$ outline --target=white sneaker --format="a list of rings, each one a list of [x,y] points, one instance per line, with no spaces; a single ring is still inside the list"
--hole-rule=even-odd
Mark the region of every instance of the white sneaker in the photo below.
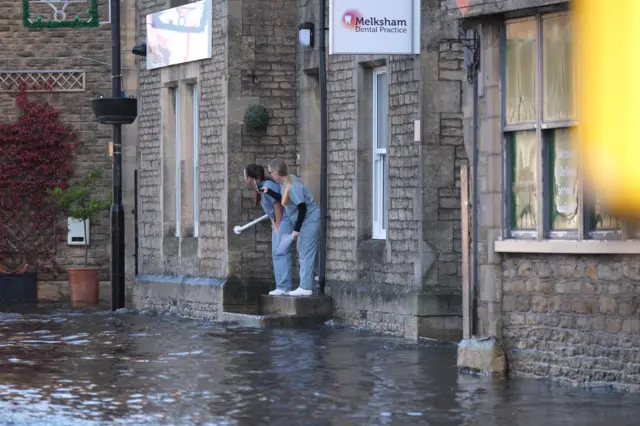
[[[298,289],[288,292],[289,297],[290,296],[310,296],[314,293],[313,292],[312,290],[307,290],[300,287],[296,288]]]
[[[269,295],[274,296],[280,296],[287,295],[287,292],[280,289],[276,289],[274,290],[269,292]]]

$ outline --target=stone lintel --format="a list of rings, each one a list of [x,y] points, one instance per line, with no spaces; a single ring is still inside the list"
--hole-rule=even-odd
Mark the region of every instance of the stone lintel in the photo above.
[[[464,15],[461,12],[456,0],[444,0],[442,3],[442,8],[449,19],[472,18],[477,18],[492,15],[498,15],[513,12],[529,10],[535,8],[542,8],[568,4],[570,0],[471,0]]]

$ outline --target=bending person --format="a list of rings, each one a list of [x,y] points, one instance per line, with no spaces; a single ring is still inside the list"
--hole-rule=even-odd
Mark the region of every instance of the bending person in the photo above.
[[[245,182],[255,188],[256,192],[256,204],[261,205],[265,213],[270,217],[272,225],[272,259],[276,284],[276,289],[268,293],[275,296],[284,295],[292,290],[291,271],[291,257],[289,249],[282,253],[278,251],[281,235],[290,234],[293,230],[293,224],[288,217],[283,211],[281,203],[280,188],[278,184],[272,180],[265,178],[265,172],[263,166],[255,164],[250,164],[245,167],[244,174]],[[264,189],[269,190],[269,193],[260,193]]]
[[[291,296],[307,296],[312,295],[312,287],[314,280],[314,267],[319,239],[320,223],[320,213],[310,190],[295,176],[288,173],[286,162],[280,159],[274,159],[268,164],[269,172],[274,180],[280,184],[281,192],[281,203],[285,210],[285,214],[293,224],[292,236],[297,245],[300,269],[300,287],[288,293]],[[265,189],[262,190],[270,194],[272,192]]]

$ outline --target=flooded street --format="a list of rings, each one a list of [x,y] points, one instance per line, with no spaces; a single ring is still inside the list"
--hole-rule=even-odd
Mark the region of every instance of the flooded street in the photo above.
[[[635,425],[640,414],[640,395],[575,389],[542,381],[519,379],[500,381],[458,375],[455,366],[455,346],[390,338],[344,328],[321,327],[306,329],[245,329],[169,317],[146,316],[130,312],[44,307],[13,308],[0,311],[0,425],[337,425],[484,425],[488,426]]]

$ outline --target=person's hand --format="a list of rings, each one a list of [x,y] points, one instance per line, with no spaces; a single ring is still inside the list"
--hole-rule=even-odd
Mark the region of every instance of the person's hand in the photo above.
[[[295,231],[293,231],[292,234],[292,236],[294,240],[298,238],[297,237],[301,234],[299,232]]]
[[[260,188],[260,190],[261,191],[266,194],[268,192],[268,188],[267,187],[264,187]]]
[[[278,230],[279,230],[278,226],[275,226],[274,224],[274,230],[276,237],[278,234]]]

